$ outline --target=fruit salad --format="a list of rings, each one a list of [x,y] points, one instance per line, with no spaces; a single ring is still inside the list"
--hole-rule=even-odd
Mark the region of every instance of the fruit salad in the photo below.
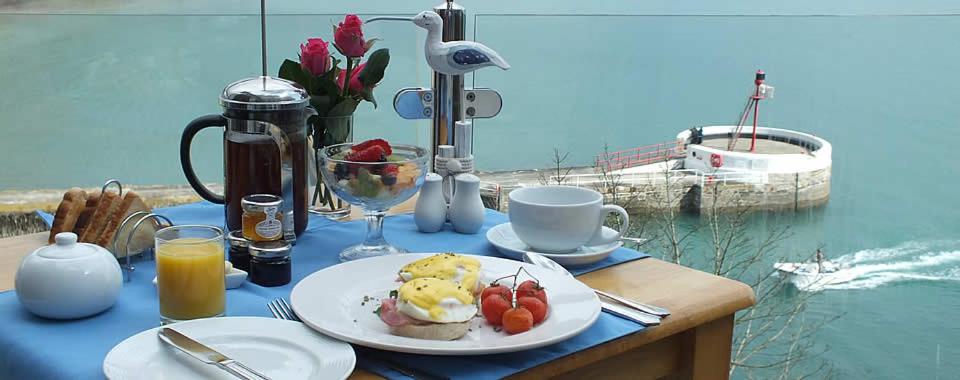
[[[391,146],[388,142],[382,139],[373,139],[354,145],[348,150],[342,151],[331,157],[334,161],[328,162],[328,168],[337,182],[337,186],[347,189],[353,196],[363,198],[388,198],[393,197],[406,190],[415,188],[417,179],[421,175],[421,170],[417,164],[409,161],[407,157],[395,155]]]

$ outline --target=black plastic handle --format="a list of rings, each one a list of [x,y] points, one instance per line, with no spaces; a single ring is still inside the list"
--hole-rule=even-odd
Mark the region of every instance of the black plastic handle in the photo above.
[[[225,200],[223,195],[216,194],[209,189],[205,187],[195,174],[191,161],[190,152],[191,143],[195,135],[203,129],[210,127],[217,127],[226,128],[227,124],[227,120],[221,115],[207,115],[195,119],[188,124],[184,130],[181,138],[180,147],[180,159],[183,171],[189,184],[202,198],[213,203],[224,204]]]

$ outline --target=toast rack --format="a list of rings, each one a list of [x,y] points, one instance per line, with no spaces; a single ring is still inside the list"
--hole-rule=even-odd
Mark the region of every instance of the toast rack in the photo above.
[[[170,219],[162,215],[145,211],[137,211],[127,216],[119,226],[110,244],[107,248],[117,259],[122,270],[123,282],[130,282],[131,274],[135,269],[133,258],[154,260],[154,246],[151,238],[150,244],[130,248],[134,237],[139,230],[146,225],[155,231],[160,228],[174,225]],[[123,193],[122,183],[115,179],[110,179],[102,186],[101,193],[105,192],[110,185],[116,185],[119,191],[118,195],[122,197]],[[118,245],[122,238],[123,244]],[[128,225],[133,227],[127,229]]]

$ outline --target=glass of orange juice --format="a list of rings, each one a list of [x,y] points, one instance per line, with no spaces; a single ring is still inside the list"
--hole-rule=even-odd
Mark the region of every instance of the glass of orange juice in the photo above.
[[[224,232],[217,227],[198,225],[178,225],[159,230],[155,235],[157,282],[161,320],[162,324],[201,318],[223,316],[225,309],[225,283]]]

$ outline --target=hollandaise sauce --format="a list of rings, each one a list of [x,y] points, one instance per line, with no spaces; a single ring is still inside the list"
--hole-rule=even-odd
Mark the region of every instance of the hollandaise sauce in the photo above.
[[[398,291],[398,295],[399,301],[409,303],[427,311],[431,320],[440,320],[446,313],[446,308],[442,303],[448,299],[454,299],[459,301],[460,305],[472,305],[474,299],[472,292],[468,291],[458,284],[450,281],[436,278],[426,277],[414,279],[403,284]]]
[[[434,278],[453,281],[459,284],[464,289],[471,292],[475,289],[479,278],[480,268],[481,265],[479,261],[473,258],[450,253],[444,253],[424,258],[410,263],[400,269],[401,277],[406,277],[403,273],[408,273],[412,279],[429,277]]]

